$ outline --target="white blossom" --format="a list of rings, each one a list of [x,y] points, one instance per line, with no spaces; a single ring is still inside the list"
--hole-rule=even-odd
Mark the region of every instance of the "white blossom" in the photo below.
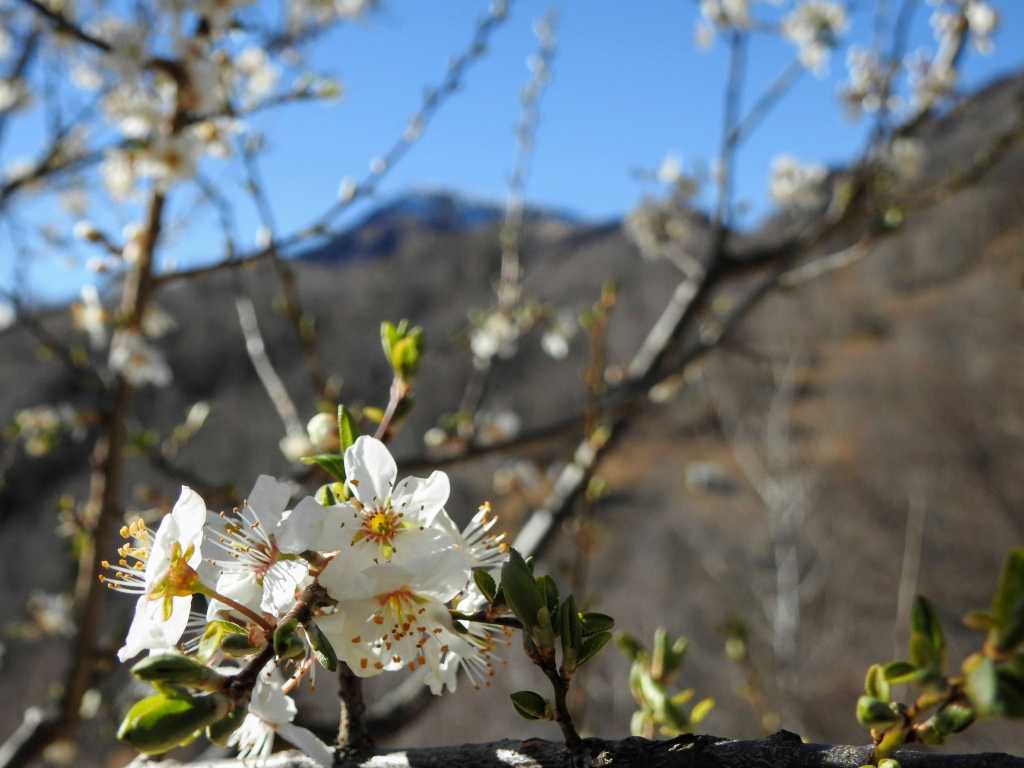
[[[269,476],[260,475],[244,504],[230,515],[222,514],[210,521],[208,558],[220,573],[215,586],[216,591],[254,610],[259,610],[277,617],[283,615],[295,602],[296,591],[304,584],[309,566],[299,555],[306,550],[329,551],[338,549],[347,541],[341,527],[345,521],[339,508],[324,508],[310,497],[304,497],[292,511],[287,508],[293,487]],[[211,619],[231,609],[216,600],[212,600],[207,613]]]
[[[119,659],[124,662],[145,650],[167,649],[174,646],[181,637],[188,619],[195,585],[192,580],[202,558],[203,530],[207,515],[206,506],[201,497],[189,488],[183,485],[181,493],[171,512],[164,516],[155,534],[139,519],[121,529],[121,537],[130,541],[118,550],[119,560],[117,565],[104,561],[102,565],[110,575],[101,576],[101,580],[112,590],[139,595],[134,616],[125,643],[118,652]]]
[[[367,565],[377,561],[389,561],[400,553],[400,560],[420,558],[443,550],[451,544],[441,541],[432,526],[438,517],[446,514],[444,508],[450,493],[449,479],[444,472],[436,471],[426,478],[407,477],[397,483],[397,464],[384,443],[372,437],[362,435],[345,451],[344,460],[347,485],[352,495],[350,503],[341,509],[349,515],[351,525],[350,544],[353,548],[349,557]]]
[[[273,664],[268,664],[261,672],[253,689],[246,715],[240,727],[229,737],[228,745],[237,749],[239,756],[246,764],[259,766],[272,752],[275,734],[300,750],[322,768],[330,768],[334,762],[332,750],[310,731],[294,724],[297,708],[293,700],[283,692],[281,675]]]
[[[476,361],[480,364],[487,365],[494,357],[509,358],[515,354],[521,331],[518,324],[508,312],[498,310],[487,314],[483,321],[472,330],[470,337],[470,347]]]
[[[80,295],[82,300],[71,305],[72,324],[75,328],[87,334],[91,345],[95,349],[101,349],[106,345],[108,336],[107,322],[109,318],[106,310],[101,303],[96,287],[90,284],[82,287]]]
[[[815,164],[804,165],[791,155],[781,155],[773,160],[770,193],[773,200],[784,208],[799,209],[812,209],[822,204],[824,200],[823,183],[827,176],[827,169],[823,166]]]
[[[140,387],[149,384],[159,387],[168,386],[172,379],[172,372],[163,355],[145,340],[140,333],[126,330],[116,332],[110,344],[109,365],[111,369],[119,374],[134,387]]]
[[[806,0],[786,17],[782,25],[783,35],[798,47],[800,62],[808,69],[820,76],[825,73],[831,52],[837,45],[839,36],[846,30],[848,23],[844,6],[831,0]]]

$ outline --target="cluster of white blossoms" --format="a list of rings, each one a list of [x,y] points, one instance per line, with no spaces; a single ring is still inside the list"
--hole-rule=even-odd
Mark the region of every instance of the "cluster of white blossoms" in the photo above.
[[[245,717],[230,740],[246,758],[267,755],[276,732],[325,766],[331,752],[311,734],[292,725],[296,707],[287,695],[313,667],[316,643],[310,639],[298,653],[281,656],[277,632],[295,613],[298,601],[315,585],[328,596],[306,620],[298,637],[326,636],[335,655],[361,677],[405,669],[419,676],[435,694],[455,689],[460,668],[475,686],[487,685],[494,672],[493,650],[506,633],[490,623],[465,620],[487,606],[474,581],[474,570],[497,571],[506,558],[507,546],[492,530],[497,520],[485,504],[461,532],[445,510],[451,486],[444,472],[398,480],[397,466],[387,447],[374,437],[362,436],[344,451],[345,491],[336,482],[332,504],[326,506],[307,496],[291,507],[292,485],[261,475],[244,504],[230,513],[210,513],[200,496],[187,487],[154,532],[139,519],[121,529],[126,541],[115,564],[105,562],[107,586],[138,596],[135,615],[119,657],[126,661],[145,651],[161,655],[175,649],[195,655],[205,639],[226,626],[238,634],[244,649],[227,655],[245,662],[273,641],[277,664],[264,667],[248,703]],[[203,663],[218,663],[221,675],[233,672],[219,651]],[[194,595],[206,597],[205,613],[194,611]]]
[[[832,50],[839,44],[839,37],[849,26],[844,6],[831,0],[806,0],[793,10],[783,21],[782,30],[785,37],[797,46],[800,62],[804,67],[820,76],[825,74]]]
[[[792,155],[781,155],[773,160],[771,171],[770,194],[774,202],[784,209],[814,209],[822,205],[825,200],[824,182],[828,172],[826,167],[816,164],[802,164]]]
[[[912,57],[908,64],[912,81],[914,105],[919,109],[925,109],[953,92],[958,82],[957,63],[968,37],[979,53],[990,54],[994,46],[992,38],[998,26],[999,17],[992,5],[984,0],[930,0],[935,7],[930,18],[930,24],[938,46],[936,53],[919,52]]]
[[[848,82],[840,91],[840,99],[852,116],[858,116],[862,113],[874,113],[884,108],[890,111],[897,109],[900,104],[899,96],[893,92],[890,86],[891,76],[886,65],[876,52],[853,45],[847,52]]]
[[[55,405],[41,405],[19,410],[14,417],[12,427],[17,439],[22,442],[25,451],[29,456],[38,457],[48,454],[65,434],[76,440],[84,439],[86,432],[85,423],[81,415],[68,402]]]
[[[110,333],[113,315],[103,304],[95,287],[88,284],[82,288],[79,301],[71,306],[72,325],[87,336],[93,349],[101,350],[109,344],[108,361],[109,368],[135,387],[150,385],[161,387],[169,386],[173,378],[172,372],[164,356],[149,340],[162,337],[176,327],[173,317],[156,305],[151,305],[144,314],[137,330],[122,328]]]

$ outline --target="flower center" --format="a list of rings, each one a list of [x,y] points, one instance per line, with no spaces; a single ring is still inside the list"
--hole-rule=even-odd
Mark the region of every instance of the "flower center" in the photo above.
[[[368,540],[378,545],[383,559],[390,560],[395,551],[394,542],[400,532],[410,526],[403,519],[404,515],[395,511],[389,500],[384,506],[362,509],[360,527],[350,542],[354,545],[363,540]]]

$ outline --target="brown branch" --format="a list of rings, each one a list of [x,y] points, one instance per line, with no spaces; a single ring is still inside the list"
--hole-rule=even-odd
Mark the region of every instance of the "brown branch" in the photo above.
[[[538,739],[501,741],[482,744],[465,744],[439,747],[383,750],[355,759],[342,759],[338,768],[354,768],[358,766],[381,768],[503,768],[511,765],[529,765],[535,768],[576,768],[580,765],[613,766],[620,768],[827,768],[858,768],[871,760],[871,746],[839,746],[803,743],[797,734],[781,731],[768,738],[748,741],[728,740],[710,736],[688,734],[664,741],[630,738],[619,740],[583,739],[579,751],[568,750],[563,744]],[[903,768],[1024,768],[1024,758],[998,753],[960,755],[901,750],[893,755]],[[263,763],[264,768],[311,768],[313,762],[296,752],[283,752],[272,756]],[[187,764],[194,768],[243,768],[242,760],[215,760]],[[162,768],[179,768],[182,764],[169,761],[153,762],[138,760],[133,767],[158,766]]]

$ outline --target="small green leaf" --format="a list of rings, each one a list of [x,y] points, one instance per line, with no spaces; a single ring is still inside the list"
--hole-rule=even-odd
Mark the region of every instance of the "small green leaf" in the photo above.
[[[891,701],[891,690],[882,666],[878,664],[873,664],[868,670],[866,677],[864,689],[867,696],[887,703]]]
[[[886,758],[902,745],[906,739],[906,732],[902,726],[894,726],[884,732],[882,738],[875,748],[875,754],[880,760]]]
[[[611,631],[614,627],[615,623],[613,618],[607,614],[592,612],[583,612],[580,616],[582,624],[582,631],[585,636]]]
[[[888,703],[879,699],[864,694],[857,700],[856,715],[861,725],[870,728],[890,726],[901,719],[898,713],[892,709]]]
[[[886,758],[879,761],[877,768],[900,768],[900,764],[897,760],[890,758]]]
[[[207,726],[206,734],[209,741],[214,744],[220,746],[227,746],[228,739],[241,725],[244,721],[247,711],[246,706],[236,705],[225,717]]]
[[[549,613],[552,618],[556,615],[558,611],[560,598],[557,584],[550,575],[544,575],[536,579],[537,584],[544,596],[544,602],[548,609]]]
[[[989,611],[973,611],[966,614],[963,618],[963,623],[969,628],[978,631],[991,631],[996,625],[995,617]]]
[[[669,646],[669,637],[667,632],[663,627],[658,627],[655,631],[653,639],[650,669],[651,677],[655,680],[662,682],[665,680],[665,668],[666,656],[670,653]]]
[[[538,613],[544,604],[544,598],[523,558],[514,548],[509,551],[509,559],[503,564],[501,572],[501,588],[507,602],[513,612],[523,625],[528,634],[536,627]]]
[[[278,625],[274,633],[273,640],[274,653],[277,658],[283,660],[297,658],[306,654],[306,645],[299,632],[299,623],[297,619],[293,618],[285,621]]]
[[[963,670],[965,677],[965,690],[977,713],[982,716],[998,715],[998,681],[995,666],[990,659],[980,654],[973,654],[966,659],[963,664]]]
[[[964,730],[973,723],[976,718],[976,713],[971,707],[964,704],[950,703],[944,707],[931,718],[937,731],[944,736],[949,734],[958,733]]]
[[[577,662],[577,668],[582,666],[603,649],[612,636],[611,632],[602,632],[585,638],[582,643],[581,650]]]
[[[941,672],[945,665],[945,639],[937,617],[929,601],[921,595],[915,599],[911,615],[910,662],[916,666],[930,671]]]
[[[498,589],[496,582],[489,572],[483,568],[475,568],[473,572],[474,583],[489,603],[494,603]]]
[[[146,754],[161,754],[192,738],[196,732],[221,719],[227,714],[231,706],[230,701],[222,694],[211,694],[194,697],[177,691],[173,696],[163,693],[148,697],[136,703],[125,716],[117,732],[117,738]]]
[[[301,458],[302,463],[309,465],[314,465],[319,467],[332,478],[339,482],[344,483],[345,479],[344,457],[340,454],[324,453]]]
[[[259,646],[253,644],[247,634],[227,634],[221,639],[220,649],[225,655],[231,658],[243,658],[251,655],[260,650]]]
[[[524,690],[510,694],[513,705],[518,714],[524,718],[530,720],[550,719],[549,713],[551,709],[545,699],[537,693],[532,691]]]
[[[322,506],[329,507],[341,504],[348,499],[349,495],[347,486],[341,482],[333,482],[321,486],[317,491],[314,497],[317,502]]]
[[[316,623],[311,622],[306,625],[307,635],[314,654],[319,664],[325,669],[332,672],[337,670],[337,657],[332,645],[326,636]]]
[[[232,635],[244,638],[248,646],[248,637],[245,629],[238,625],[225,620],[212,620],[207,623],[199,644],[198,655],[201,660],[209,660],[221,649],[226,638]]]
[[[359,432],[355,425],[350,412],[344,405],[338,404],[338,424],[340,444],[340,449],[342,453],[353,444],[359,436]]]
[[[616,641],[620,649],[625,656],[634,662],[642,651],[640,644],[633,636],[627,633],[621,633],[616,636]],[[591,634],[586,632],[586,614],[583,614],[584,630],[584,635]]]
[[[582,628],[574,597],[570,594],[562,604],[559,613],[561,624],[560,634],[562,647],[563,668],[569,674],[573,673],[577,665],[577,661],[582,650]]]
[[[695,704],[690,713],[690,720],[693,725],[697,725],[706,718],[713,708],[715,704],[714,698],[705,698]]]
[[[892,684],[900,684],[914,681],[921,677],[923,672],[907,661],[896,661],[885,665],[882,669],[885,680]]]
[[[1012,550],[1007,556],[993,600],[992,613],[995,621],[994,638],[998,650],[1002,652],[1010,651],[1024,639],[1024,548]]]

